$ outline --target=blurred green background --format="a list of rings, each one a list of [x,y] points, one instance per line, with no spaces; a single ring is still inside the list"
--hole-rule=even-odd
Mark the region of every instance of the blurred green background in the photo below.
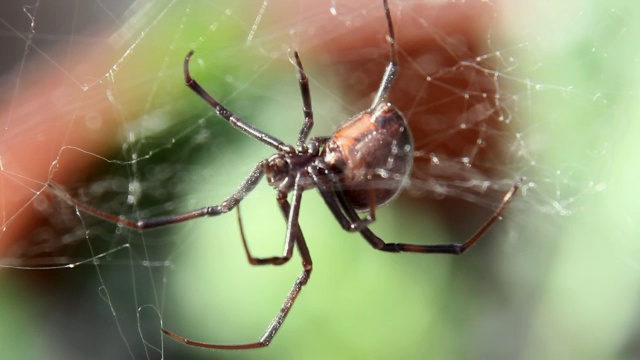
[[[246,263],[234,214],[143,235],[84,217],[80,229],[88,229],[94,257],[126,243],[128,247],[101,259],[101,264],[54,270],[0,269],[0,305],[5,315],[0,318],[0,347],[9,359],[131,358],[202,359],[220,358],[319,359],[335,358],[470,359],[632,359],[640,358],[640,232],[637,225],[640,175],[634,156],[640,153],[639,91],[640,9],[634,1],[593,2],[545,1],[532,4],[495,3],[496,21],[488,42],[493,50],[515,58],[517,70],[499,70],[517,86],[502,90],[516,98],[512,111],[523,142],[537,162],[527,167],[527,185],[501,220],[471,252],[459,258],[374,252],[357,234],[344,233],[314,191],[305,193],[300,220],[315,263],[314,271],[285,324],[268,349],[241,352],[209,351],[191,348],[160,336],[159,325],[193,340],[227,343],[252,341],[263,333],[301,269],[297,256],[285,267],[253,267]],[[108,164],[84,189],[102,209],[128,214],[120,208],[131,184],[139,184],[146,194],[130,212],[135,216],[150,216],[205,205],[229,194],[270,150],[229,128],[182,85],[181,59],[189,49],[196,48],[191,71],[209,91],[244,118],[285,140],[295,139],[301,119],[300,101],[293,67],[287,61],[280,37],[288,28],[266,27],[250,46],[245,41],[261,5],[179,1],[131,8],[110,25],[135,35],[123,41],[121,53],[132,50],[110,84],[115,105],[123,111],[123,134],[134,136],[112,156],[126,162]],[[477,225],[467,223],[464,217],[448,219],[421,200],[404,197],[379,211],[374,230],[388,242],[459,242],[459,233],[472,233]],[[285,228],[271,189],[264,183],[241,206],[252,251],[265,257],[280,253]],[[317,124],[313,134],[327,134],[350,114],[335,107],[338,80],[311,59],[304,64],[310,76]],[[95,184],[115,184],[106,191],[94,190]],[[480,211],[485,218],[492,210],[469,202]],[[131,161],[136,155],[150,160]]]

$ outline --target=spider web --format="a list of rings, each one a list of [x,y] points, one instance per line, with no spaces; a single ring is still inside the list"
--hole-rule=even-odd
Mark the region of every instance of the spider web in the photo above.
[[[212,352],[183,345],[161,335],[162,327],[194,340],[225,344],[256,341],[276,313],[300,269],[298,256],[282,267],[251,267],[242,252],[236,214],[195,221],[146,232],[134,231],[81,212],[47,189],[47,182],[59,184],[70,196],[102,211],[134,220],[176,213],[218,203],[233,192],[256,164],[274,151],[234,130],[183,85],[182,62],[187,51],[195,49],[190,69],[203,87],[239,116],[272,135],[293,143],[302,123],[302,107],[291,51],[298,50],[310,80],[315,119],[313,135],[328,135],[347,118],[369,107],[388,59],[385,24],[380,2],[312,1],[130,1],[15,0],[2,5],[0,16],[3,52],[0,145],[0,258],[1,304],[6,313],[0,321],[0,346],[10,358],[91,359],[228,358],[496,358],[637,357],[639,273],[637,170],[634,163],[638,88],[638,9],[629,1],[587,4],[570,1],[515,5],[507,1],[390,2],[400,56],[400,73],[389,98],[408,118],[415,141],[414,171],[401,197],[378,211],[373,230],[388,242],[447,243],[464,241],[492,214],[517,179],[523,178],[522,187],[502,218],[469,254],[459,257],[384,254],[374,251],[357,235],[342,231],[314,191],[305,192],[299,219],[314,258],[314,273],[270,348],[245,352]],[[276,205],[274,190],[262,183],[242,204],[242,217],[252,251],[259,257],[280,254],[285,224]]]

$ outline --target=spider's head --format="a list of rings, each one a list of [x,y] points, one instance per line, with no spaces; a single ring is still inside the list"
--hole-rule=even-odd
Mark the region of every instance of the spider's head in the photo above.
[[[268,158],[264,166],[265,176],[270,186],[279,191],[288,192],[292,189],[295,178],[291,174],[289,162],[286,155],[279,153]]]

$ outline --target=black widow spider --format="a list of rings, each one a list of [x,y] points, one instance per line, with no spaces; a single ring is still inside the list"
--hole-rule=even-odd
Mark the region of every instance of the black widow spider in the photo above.
[[[401,243],[386,243],[369,229],[368,225],[375,221],[375,208],[391,201],[401,190],[410,173],[413,160],[413,141],[405,117],[386,99],[398,71],[398,60],[393,26],[387,0],[382,0],[388,28],[387,40],[390,48],[390,59],[371,107],[349,119],[329,137],[314,137],[307,141],[314,122],[308,80],[297,52],[293,53],[298,72],[299,85],[302,96],[304,119],[295,147],[256,128],[231,112],[205,91],[190,75],[189,63],[194,51],[187,53],[184,62],[185,84],[214,108],[219,116],[241,131],[278,151],[267,159],[260,161],[236,191],[219,205],[209,206],[182,214],[132,221],[93,208],[72,198],[55,184],[47,184],[55,193],[74,206],[97,217],[140,231],[208,216],[216,216],[232,211],[254,189],[265,175],[269,184],[277,191],[276,200],[287,222],[283,255],[266,258],[256,258],[251,255],[243,231],[239,213],[238,217],[244,249],[251,265],[282,265],[289,261],[296,246],[301,257],[303,269],[286,298],[278,314],[258,341],[250,343],[233,345],[219,345],[190,340],[162,328],[163,333],[187,345],[215,349],[248,349],[268,346],[287,316],[301,289],[308,282],[312,269],[312,260],[298,221],[301,201],[303,191],[316,188],[343,229],[350,232],[359,232],[374,249],[387,252],[435,253],[459,255],[468,249],[498,220],[520,186],[521,180],[517,181],[503,199],[500,205],[486,223],[466,242],[459,244],[422,245]],[[356,212],[366,210],[370,213],[362,219]],[[291,203],[287,198],[292,192]]]

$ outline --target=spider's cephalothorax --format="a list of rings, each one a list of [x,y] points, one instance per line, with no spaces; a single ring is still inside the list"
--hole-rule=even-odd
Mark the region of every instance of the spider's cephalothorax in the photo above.
[[[265,174],[268,184],[278,191],[289,193],[292,190],[295,179],[295,175],[291,170],[291,166],[290,161],[292,156],[299,156],[295,153],[287,155],[282,153],[278,153],[273,155],[266,160],[262,162],[262,168]]]
[[[280,153],[274,154],[266,160],[262,162],[262,168],[266,177],[268,184],[278,191],[284,193],[289,193],[294,190],[294,185],[298,184],[301,189],[306,190],[316,187],[308,171],[309,167],[313,165],[317,154],[312,154],[306,150],[288,154]]]
[[[314,137],[307,141],[314,122],[308,81],[297,51],[294,55],[302,98],[304,119],[295,148],[255,127],[230,111],[204,90],[190,74],[188,65],[194,51],[187,54],[183,65],[186,85],[216,110],[217,114],[232,126],[277,151],[275,155],[258,163],[237,190],[218,205],[208,206],[181,214],[134,221],[103,212],[74,199],[53,183],[48,186],[62,198],[79,209],[129,228],[143,230],[182,222],[202,217],[222,215],[235,208],[258,184],[264,176],[276,192],[276,200],[287,223],[283,254],[279,256],[258,259],[251,255],[243,232],[241,218],[238,211],[242,242],[248,261],[253,265],[282,265],[291,259],[295,247],[299,251],[303,269],[286,298],[278,314],[258,341],[234,345],[222,345],[190,340],[164,329],[165,334],[185,344],[212,349],[249,349],[267,346],[276,334],[289,312],[301,289],[307,282],[312,270],[312,260],[302,231],[298,222],[302,193],[310,188],[317,188],[325,203],[343,229],[359,233],[374,249],[387,252],[437,253],[458,255],[470,248],[500,217],[519,187],[520,179],[516,182],[487,222],[464,243],[427,245],[403,243],[386,243],[369,229],[368,225],[374,221],[376,207],[388,202],[399,193],[411,170],[413,151],[413,141],[405,118],[388,100],[388,94],[398,72],[398,61],[393,26],[387,0],[382,0],[388,31],[387,39],[390,51],[390,59],[371,107],[349,119],[329,137]],[[356,211],[369,211],[363,219]]]

